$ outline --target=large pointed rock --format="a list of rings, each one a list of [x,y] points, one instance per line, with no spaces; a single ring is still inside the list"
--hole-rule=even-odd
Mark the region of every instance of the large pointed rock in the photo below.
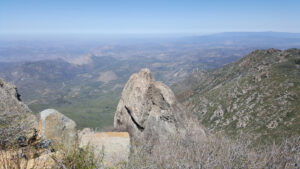
[[[49,139],[55,144],[67,146],[71,146],[75,144],[77,140],[77,134],[76,123],[72,120],[56,110],[52,109],[47,109],[41,112],[40,111],[39,117],[40,121],[39,124],[40,132],[43,138],[45,139]]]
[[[141,145],[148,144],[147,151],[151,152],[165,139],[172,137],[179,137],[184,138],[188,135],[194,132],[201,136],[205,137],[204,131],[190,118],[191,114],[185,111],[181,104],[176,99],[174,94],[169,87],[162,83],[154,80],[153,76],[149,69],[142,69],[140,72],[132,75],[123,90],[122,95],[117,108],[114,119],[114,127],[120,130],[125,130],[129,132],[131,139],[132,150]]]

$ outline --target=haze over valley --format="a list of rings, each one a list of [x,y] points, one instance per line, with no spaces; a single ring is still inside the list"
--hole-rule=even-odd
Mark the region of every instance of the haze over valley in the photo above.
[[[226,33],[198,36],[182,36],[166,39],[143,37],[138,38],[116,39],[112,42],[108,42],[92,39],[85,39],[75,38],[63,41],[55,40],[48,41],[40,39],[32,41],[23,41],[19,40],[9,41],[1,41],[0,46],[1,50],[0,57],[0,76],[11,83],[16,84],[24,102],[36,113],[37,113],[50,106],[59,110],[73,119],[78,123],[79,127],[90,127],[103,129],[103,128],[112,126],[113,119],[113,115],[123,87],[129,76],[143,68],[150,68],[156,79],[170,85],[181,81],[194,72],[213,69],[221,67],[238,59],[256,49],[263,49],[274,48],[283,49],[300,47],[300,34],[268,32],[248,33],[235,33]]]

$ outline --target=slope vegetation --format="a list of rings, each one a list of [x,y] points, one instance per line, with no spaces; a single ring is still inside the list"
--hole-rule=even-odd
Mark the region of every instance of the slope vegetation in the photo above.
[[[184,81],[173,86],[174,90],[178,93],[177,96],[185,105],[197,115],[200,122],[213,131],[224,131],[231,136],[235,136],[242,133],[252,136],[256,141],[263,142],[268,142],[300,134],[300,49],[291,49],[283,51],[272,49],[267,50],[257,50],[244,57],[238,61],[218,69],[207,72],[196,72]]]

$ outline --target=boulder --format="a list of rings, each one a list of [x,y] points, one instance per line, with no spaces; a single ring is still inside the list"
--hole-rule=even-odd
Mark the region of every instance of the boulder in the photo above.
[[[130,141],[129,134],[126,132],[95,132],[88,128],[85,128],[78,133],[79,139],[79,147],[84,148],[82,147],[90,146],[87,148],[90,148],[94,153],[96,158],[102,158],[102,155],[104,155],[103,160],[104,163],[109,166],[111,164],[115,165],[121,162],[125,162],[128,160],[130,145]]]
[[[131,150],[135,151],[136,148],[143,147],[149,152],[153,152],[157,148],[159,148],[163,140],[173,137],[186,138],[194,133],[201,137],[205,138],[205,132],[193,119],[191,113],[186,111],[183,107],[177,100],[170,88],[161,82],[155,81],[149,69],[142,69],[140,72],[132,75],[124,87],[121,98],[117,107],[114,119],[114,127],[119,130],[125,130],[129,132],[131,140]],[[147,148],[145,146],[147,142]]]
[[[69,147],[76,144],[77,138],[77,133],[76,124],[75,122],[56,110],[52,109],[47,109],[39,113],[39,125],[40,131],[42,138],[47,140],[50,139],[54,144],[59,145],[63,145]]]

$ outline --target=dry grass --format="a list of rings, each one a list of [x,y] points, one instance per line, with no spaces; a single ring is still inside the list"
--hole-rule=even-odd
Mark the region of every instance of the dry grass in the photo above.
[[[279,145],[264,146],[260,145],[253,146],[249,140],[245,138],[240,138],[236,140],[232,140],[220,135],[209,136],[209,138],[203,142],[200,138],[186,139],[182,139],[174,137],[163,140],[161,145],[157,147],[150,153],[144,149],[148,145],[146,144],[140,145],[130,157],[129,162],[124,162],[109,168],[115,168],[140,169],[144,168],[155,169],[181,168],[218,169],[260,169],[271,168],[290,169],[299,168],[300,160],[300,137],[294,137],[286,140]],[[62,147],[58,148],[60,152],[61,156],[52,156],[55,162],[54,168],[73,169],[85,169],[108,168],[103,162],[103,154],[98,157],[94,155],[93,147],[89,146],[82,148],[75,146],[72,148],[65,149]],[[20,156],[18,151],[1,151],[0,154],[1,159],[0,168],[6,169],[15,168],[23,168],[24,164],[29,162]],[[45,168],[50,166],[35,166],[31,168]]]
[[[173,138],[164,141],[164,144],[157,148],[155,153],[151,154],[150,155],[141,149],[137,150],[131,157],[130,162],[123,166],[123,168],[159,168],[163,169],[170,168],[188,168],[211,169],[223,169],[235,168],[239,169],[244,168],[254,169],[271,168],[299,168],[300,162],[300,137],[295,137],[287,140],[280,145],[274,145],[263,148],[253,148],[250,142],[242,138],[234,141],[219,135],[210,137],[205,143],[201,142],[186,142],[186,140],[175,139]]]
[[[54,156],[52,156],[58,168],[67,169],[94,169],[99,168],[104,166],[103,162],[104,154],[105,153],[101,153],[97,156],[94,151],[94,147],[88,145],[84,147],[80,148],[79,149],[78,145],[74,145],[73,147],[69,148],[61,147],[57,148],[60,153],[60,157]]]

